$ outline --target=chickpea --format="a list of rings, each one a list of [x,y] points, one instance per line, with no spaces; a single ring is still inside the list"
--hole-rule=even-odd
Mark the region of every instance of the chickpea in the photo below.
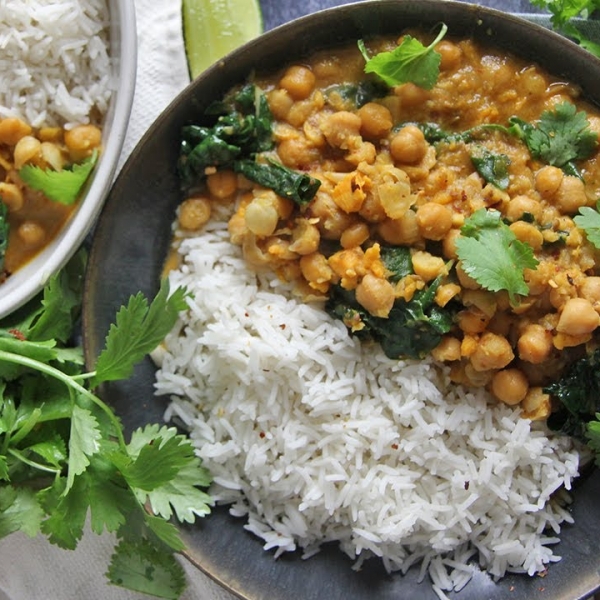
[[[418,207],[416,214],[417,222],[421,236],[426,239],[433,240],[440,240],[444,238],[452,226],[452,211],[448,207],[432,202],[428,202]]]
[[[41,142],[32,136],[24,136],[16,144],[13,152],[14,166],[17,170],[26,164],[30,163],[37,164],[41,161]]]
[[[565,304],[559,318],[556,330],[560,333],[576,336],[587,334],[595,330],[598,326],[600,317],[589,300],[582,298],[570,298]]]
[[[16,184],[5,182],[0,182],[0,199],[6,206],[9,212],[15,212],[21,209],[24,204],[24,198],[21,190]]]
[[[246,206],[245,217],[246,225],[251,232],[257,236],[262,237],[266,237],[272,235],[276,229],[279,221],[279,215],[270,193],[265,195],[256,197]]]
[[[181,205],[179,210],[178,221],[180,227],[185,230],[190,231],[198,231],[209,221],[211,213],[211,208],[210,201],[204,197],[198,196],[186,199]]]
[[[310,69],[304,66],[296,65],[288,68],[281,80],[279,82],[279,86],[288,92],[294,100],[303,100],[309,97],[313,90],[315,85],[315,76]]]
[[[331,197],[326,194],[317,193],[315,198],[310,205],[310,216],[320,219],[316,224],[322,237],[331,240],[339,240],[344,231],[356,222],[356,218],[344,212],[339,208]]]
[[[517,347],[519,358],[533,364],[540,364],[546,361],[550,356],[553,350],[552,337],[552,333],[539,324],[529,324],[523,331],[517,341]]]
[[[363,137],[373,139],[378,139],[386,137],[391,131],[393,124],[392,116],[388,108],[380,104],[373,102],[369,102],[362,106],[357,112],[361,120],[361,125],[360,132]]]
[[[577,177],[573,176],[564,176],[560,185],[555,195],[554,201],[559,210],[563,213],[570,214],[576,213],[580,208],[588,204],[588,199],[585,191],[585,187],[583,181]]]
[[[411,259],[414,272],[426,282],[433,280],[439,275],[447,272],[444,260],[425,251],[418,251],[413,252]]]
[[[367,193],[358,212],[362,218],[371,223],[378,223],[384,221],[387,217],[386,211],[379,194],[371,193]]]
[[[13,117],[10,117],[0,120],[0,143],[12,146],[16,145],[21,138],[28,136],[32,133],[32,128],[26,123],[20,119]]]
[[[291,108],[294,103],[294,99],[290,95],[286,89],[275,89],[268,93],[268,99],[269,107],[274,117],[279,120],[283,121],[287,120],[287,116]]]
[[[493,375],[491,383],[491,391],[497,398],[506,404],[513,406],[521,402],[525,397],[529,389],[529,385],[528,380],[524,373],[518,369],[514,368],[509,368],[498,371]]]
[[[370,233],[368,225],[362,222],[358,222],[347,228],[342,234],[340,238],[340,243],[342,247],[346,249],[362,245],[366,241],[369,239]]]
[[[395,297],[393,285],[386,279],[377,277],[370,273],[367,273],[358,284],[356,288],[356,301],[371,314],[377,317],[387,317],[394,303]]]
[[[596,307],[600,306],[600,277],[596,276],[585,277],[580,287],[580,292],[582,297],[586,299]]]
[[[438,345],[432,351],[432,355],[435,360],[442,362],[451,362],[460,360],[461,356],[461,341],[451,335],[445,335]]]
[[[521,220],[517,220],[509,226],[511,230],[519,241],[526,243],[532,247],[534,251],[540,250],[543,244],[544,240],[542,233],[536,226]]]
[[[545,419],[550,415],[551,409],[551,402],[549,394],[543,392],[543,388],[537,386],[535,387],[531,387],[521,403],[521,407],[523,411],[522,416],[532,420],[541,420]]]
[[[535,173],[535,188],[544,198],[549,199],[558,191],[564,177],[564,173],[560,168],[553,166],[545,166]]]
[[[382,239],[388,243],[394,245],[414,245],[422,240],[417,223],[416,213],[410,209],[404,216],[398,219],[387,219],[378,225],[378,232]]]
[[[461,235],[460,229],[452,228],[448,232],[444,237],[442,241],[442,248],[444,257],[448,259],[457,259],[456,243],[456,239]]]
[[[459,45],[446,40],[443,40],[436,45],[435,50],[441,55],[440,70],[444,71],[457,68],[459,65],[462,58],[462,51]]]
[[[290,168],[299,169],[303,169],[314,163],[318,162],[321,157],[319,149],[315,147],[304,137],[296,137],[284,140],[278,145],[277,152],[282,163]]]
[[[333,277],[333,271],[329,265],[326,257],[322,254],[317,252],[301,257],[299,262],[302,275],[309,283],[317,283],[315,284],[325,283],[331,281]]]
[[[458,279],[461,286],[466,289],[471,290],[476,290],[481,288],[478,282],[467,274],[463,268],[461,262],[457,263],[455,268]]]
[[[428,146],[423,133],[416,125],[406,125],[391,138],[390,143],[390,152],[394,160],[400,163],[409,164],[415,164],[421,161],[425,156]]]
[[[237,190],[238,182],[236,173],[230,170],[222,170],[208,175],[206,181],[208,190],[212,196],[218,199],[224,199],[233,195]]]
[[[508,203],[506,211],[506,217],[511,221],[515,221],[522,220],[525,215],[531,215],[537,222],[540,219],[542,212],[541,204],[536,200],[526,195],[518,195],[511,199]]]
[[[314,253],[318,249],[320,240],[320,234],[318,228],[309,219],[298,219],[295,227],[292,232],[292,242],[289,248],[291,251],[301,255],[306,255]]]
[[[19,226],[17,231],[19,237],[26,246],[35,247],[39,246],[46,240],[46,233],[43,227],[37,222],[28,220],[24,222]]]
[[[402,107],[406,107],[408,108],[418,106],[424,103],[429,96],[429,92],[413,83],[409,82],[396,87],[394,90],[395,95],[400,99]]]
[[[485,371],[495,369],[501,369],[507,366],[514,358],[514,354],[509,342],[504,336],[498,335],[488,331],[482,334],[476,349],[470,358],[471,364],[476,371]]]
[[[483,333],[486,329],[490,321],[490,317],[475,307],[468,308],[470,309],[460,311],[457,316],[458,327],[464,332],[468,334],[474,334]]]
[[[100,129],[93,125],[90,124],[86,125],[79,125],[65,132],[64,139],[65,144],[69,152],[71,159],[75,162],[80,162],[91,155],[94,149],[100,148],[102,137],[102,133]]]
[[[360,130],[362,123],[360,116],[354,113],[347,111],[338,111],[325,118],[321,124],[321,129],[328,143],[333,147],[344,149],[348,149],[353,144],[357,138],[360,140]]]

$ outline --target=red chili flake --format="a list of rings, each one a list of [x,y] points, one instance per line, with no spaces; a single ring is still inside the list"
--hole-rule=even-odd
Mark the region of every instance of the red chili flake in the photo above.
[[[261,438],[264,438],[266,436],[265,432],[261,431],[259,434],[260,439]]]
[[[10,329],[9,332],[12,335],[17,339],[21,341],[25,341],[26,339],[25,335],[19,330],[17,329]]]
[[[249,313],[247,312],[244,313],[245,317],[249,317]]]
[[[285,330],[286,328],[286,324],[280,324],[279,327],[281,330]]]
[[[465,481],[464,484],[464,489],[467,490],[469,489],[470,483],[469,481]]]
[[[392,449],[397,450],[399,448],[398,444],[394,443],[391,446]]]

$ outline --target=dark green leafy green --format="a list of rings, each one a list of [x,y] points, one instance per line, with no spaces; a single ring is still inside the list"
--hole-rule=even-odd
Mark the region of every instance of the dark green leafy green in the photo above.
[[[407,275],[413,273],[412,261],[410,248],[401,246],[381,246],[380,255],[382,262],[390,274],[387,278],[392,282],[397,282]]]
[[[362,308],[357,301],[353,291],[344,290],[341,286],[334,286],[330,292],[330,296],[326,304],[326,310],[333,317],[341,320],[351,328],[350,332],[364,339],[372,339],[380,344],[385,354],[390,358],[423,358],[440,343],[442,335],[450,331],[453,323],[454,312],[450,307],[440,308],[434,301],[436,291],[442,281],[440,276],[426,288],[416,293],[410,301],[397,300],[387,318],[375,317]],[[358,323],[363,328],[355,328]]]
[[[447,26],[442,23],[440,31],[431,44],[425,46],[418,40],[409,35],[404,36],[403,40],[394,50],[387,52],[380,52],[371,58],[363,41],[359,39],[358,46],[366,62],[364,69],[366,73],[373,73],[387,85],[391,87],[410,82],[425,89],[431,89],[435,84],[439,76],[441,57],[439,53],[435,51],[435,47],[443,38],[447,31]]]
[[[473,148],[471,156],[471,160],[476,170],[483,179],[487,182],[502,190],[507,189],[510,181],[508,169],[511,163],[510,158],[504,154],[493,153],[483,146],[478,145]]]
[[[49,281],[41,298],[36,299],[20,312],[0,322],[0,537],[19,530],[30,536],[44,534],[50,542],[68,550],[77,547],[88,517],[94,533],[113,532],[119,541],[107,575],[112,583],[165,598],[178,598],[184,586],[183,572],[173,553],[184,547],[171,518],[190,523],[209,512],[212,501],[204,490],[210,483],[210,476],[200,463],[188,438],[171,427],[150,424],[133,432],[129,443],[125,442],[122,424],[111,408],[92,391],[98,383],[128,376],[134,364],[156,347],[173,325],[185,303],[185,290],[170,291],[165,281],[151,304],[140,294],[132,296],[109,331],[94,372],[84,374],[81,349],[69,346],[68,334],[77,316],[80,304],[84,261],[79,257]]]
[[[276,192],[279,196],[290,199],[300,205],[307,205],[315,195],[321,184],[319,180],[305,173],[295,171],[269,159],[265,164],[250,160],[239,160],[234,163],[234,169],[249,179]]]
[[[336,94],[343,102],[348,104],[352,108],[359,108],[371,101],[384,97],[389,94],[389,87],[380,81],[376,80],[367,79],[354,84],[345,83],[343,84],[336,84],[331,86],[325,90],[325,98],[328,99]]]

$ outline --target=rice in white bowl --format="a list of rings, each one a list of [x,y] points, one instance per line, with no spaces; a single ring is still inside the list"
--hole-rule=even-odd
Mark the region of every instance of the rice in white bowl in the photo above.
[[[490,399],[486,393],[449,385],[448,376],[429,361],[390,361],[376,345],[363,345],[349,336],[342,323],[331,319],[322,308],[296,301],[278,279],[249,272],[239,248],[230,244],[225,222],[211,222],[201,236],[183,240],[179,248],[184,263],[169,275],[172,287],[185,286],[193,295],[187,313],[166,340],[156,383],[156,393],[172,397],[165,419],[177,416],[187,424],[198,453],[215,478],[211,491],[217,502],[231,504],[230,513],[245,520],[246,528],[264,540],[264,548],[279,553],[300,549],[307,558],[324,542],[336,541],[357,566],[373,555],[381,557],[387,570],[404,572],[417,563],[422,577],[429,575],[436,590],[460,590],[479,566],[497,578],[510,571],[534,574],[560,558],[551,551],[563,523],[573,519],[556,497],[557,490],[569,490],[578,472],[579,455],[568,438],[547,435],[542,425],[520,418],[519,411]]]
[[[111,81],[108,42],[108,26],[109,12],[105,0],[4,0],[0,4],[0,117],[18,117],[34,127],[89,123],[91,112],[105,113],[115,83]]]

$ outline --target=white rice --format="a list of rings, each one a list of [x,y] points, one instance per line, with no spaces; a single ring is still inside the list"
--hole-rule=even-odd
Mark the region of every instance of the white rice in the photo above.
[[[365,558],[380,556],[387,570],[404,572],[418,564],[421,579],[428,575],[438,596],[465,586],[479,567],[497,578],[510,571],[533,575],[560,558],[551,551],[563,524],[573,520],[553,494],[561,488],[569,490],[578,470],[579,455],[567,438],[548,436],[542,426],[520,418],[517,410],[489,400],[485,392],[449,386],[446,373],[427,361],[400,362],[387,359],[376,345],[362,345],[348,335],[342,324],[329,318],[322,308],[294,300],[281,283],[266,276],[257,277],[248,270],[238,249],[229,243],[225,223],[212,223],[201,237],[184,240],[179,250],[186,262],[170,275],[172,287],[184,285],[193,295],[188,313],[168,337],[156,383],[156,392],[172,397],[165,419],[179,418],[188,426],[198,454],[215,477],[211,492],[219,503],[229,503],[231,514],[245,519],[245,527],[264,540],[264,548],[279,554],[300,549],[306,557],[313,555],[323,542],[336,540],[358,569]]]
[[[1,0],[0,5],[0,117],[19,117],[34,127],[81,124],[88,123],[93,109],[102,116],[106,111],[114,83],[111,79],[108,43],[108,8],[105,0]]]

